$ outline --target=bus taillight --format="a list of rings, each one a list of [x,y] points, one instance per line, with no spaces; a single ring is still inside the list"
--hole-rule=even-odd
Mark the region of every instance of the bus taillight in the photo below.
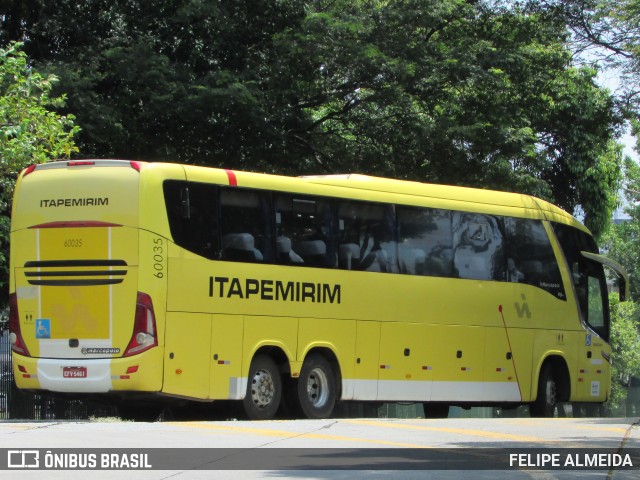
[[[138,292],[137,298],[133,333],[129,343],[123,355],[125,357],[141,353],[153,347],[157,346],[156,321],[151,297],[147,294],[142,292]]]
[[[9,318],[10,340],[12,351],[22,355],[29,356],[29,352],[25,344],[21,334],[17,298],[17,294],[13,293],[9,297]]]

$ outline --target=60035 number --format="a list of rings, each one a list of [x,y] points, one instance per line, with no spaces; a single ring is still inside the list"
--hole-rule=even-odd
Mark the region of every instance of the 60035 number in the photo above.
[[[154,244],[153,249],[153,267],[154,271],[153,275],[157,278],[164,278],[164,242],[162,238],[155,238],[153,241]]]

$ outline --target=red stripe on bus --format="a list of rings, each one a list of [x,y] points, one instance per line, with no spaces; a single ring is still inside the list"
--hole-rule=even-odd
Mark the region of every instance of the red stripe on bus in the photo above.
[[[225,171],[228,177],[230,186],[237,186],[237,178],[235,174],[232,170],[226,169]]]

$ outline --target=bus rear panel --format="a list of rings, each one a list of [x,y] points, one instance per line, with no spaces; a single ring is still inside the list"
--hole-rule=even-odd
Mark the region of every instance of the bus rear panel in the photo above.
[[[102,393],[117,390],[156,391],[161,388],[161,357],[145,360],[144,356],[156,356],[157,334],[152,298],[138,289],[138,255],[139,233],[138,225],[139,167],[137,163],[121,161],[70,161],[39,165],[26,170],[17,183],[14,200],[12,229],[10,317],[15,380],[19,388],[74,393]]]

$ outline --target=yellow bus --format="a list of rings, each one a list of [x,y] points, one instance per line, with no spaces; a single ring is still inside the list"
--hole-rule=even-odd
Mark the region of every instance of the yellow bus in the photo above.
[[[182,401],[238,400],[250,419],[272,419],[285,405],[288,413],[316,419],[331,416],[337,401],[421,402],[427,416],[446,416],[450,405],[529,405],[533,416],[551,416],[558,402],[606,402],[610,391],[609,305],[603,265],[610,267],[625,281],[623,268],[601,256],[589,231],[570,215],[548,203],[526,195],[387,179],[352,174],[295,178],[184,165],[113,160],[73,160],[31,166],[21,173],[16,185],[11,226],[10,324],[14,374],[19,389],[115,401],[125,417],[153,418],[162,406]]]

